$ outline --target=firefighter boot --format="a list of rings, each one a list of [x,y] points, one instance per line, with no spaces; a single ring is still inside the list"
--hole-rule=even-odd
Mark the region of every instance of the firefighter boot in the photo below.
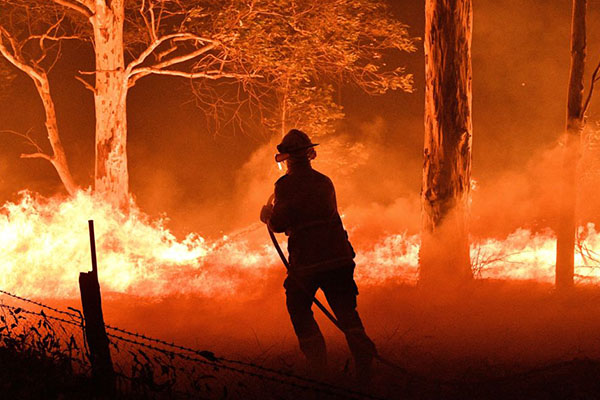
[[[327,366],[327,358],[325,342],[322,335],[318,334],[305,338],[299,338],[300,348],[306,358],[308,371],[310,375],[319,376],[326,372]]]
[[[373,375],[372,367],[373,365],[373,354],[362,354],[362,355],[355,357],[354,361],[358,384],[362,387],[365,388],[369,386]]]
[[[372,370],[373,360],[377,352],[375,345],[366,334],[363,327],[350,329],[346,333],[347,341],[354,359],[355,369],[358,382],[361,386],[368,386],[372,377]]]

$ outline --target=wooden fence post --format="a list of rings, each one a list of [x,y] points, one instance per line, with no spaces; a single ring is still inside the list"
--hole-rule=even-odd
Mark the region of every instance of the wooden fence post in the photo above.
[[[92,370],[92,377],[98,394],[108,396],[114,395],[115,391],[115,377],[110,352],[108,339],[105,328],[102,310],[100,288],[98,279],[94,229],[93,220],[89,220],[89,229],[91,250],[92,266],[92,271],[79,273],[79,282],[83,312],[85,321],[85,334],[89,349],[89,353]]]

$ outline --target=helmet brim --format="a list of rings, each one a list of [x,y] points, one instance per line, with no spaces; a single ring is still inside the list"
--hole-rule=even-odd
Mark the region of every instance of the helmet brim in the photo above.
[[[316,144],[311,144],[307,146],[304,146],[300,148],[297,148],[287,152],[281,152],[275,155],[275,161],[277,162],[281,162],[286,160],[292,156],[292,154],[309,149],[315,147],[319,145],[318,143],[314,143]]]

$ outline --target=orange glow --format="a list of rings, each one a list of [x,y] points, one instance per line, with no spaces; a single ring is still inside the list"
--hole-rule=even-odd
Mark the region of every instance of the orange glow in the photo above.
[[[164,219],[152,220],[133,205],[129,216],[117,212],[85,191],[81,191],[75,197],[67,199],[57,198],[45,199],[30,192],[23,192],[20,202],[4,204],[0,217],[0,288],[27,296],[64,298],[77,297],[77,273],[91,269],[86,219],[95,219],[100,279],[103,291],[149,297],[162,297],[176,294],[215,295],[232,295],[243,286],[256,287],[271,269],[283,269],[259,223],[241,232],[209,242],[194,232],[179,240],[166,228]],[[487,239],[472,243],[471,255],[475,276],[486,279],[507,279],[552,282],[554,278],[555,238],[550,231],[536,234],[524,229],[518,229],[503,240]],[[358,249],[356,277],[361,285],[384,285],[389,281],[415,283],[417,278],[419,242],[418,235],[394,234]],[[600,284],[600,270],[593,257],[595,249],[600,249],[600,235],[593,224],[587,224],[586,234],[576,258],[576,276],[580,282]],[[362,238],[360,243],[370,243]]]
[[[190,234],[182,240],[177,240],[165,226],[163,220],[151,221],[134,206],[127,217],[82,190],[70,199],[42,199],[29,192],[23,192],[21,202],[4,204],[0,218],[0,271],[0,286],[6,290],[12,290],[23,295],[42,297],[73,297],[77,295],[77,273],[91,269],[86,219],[94,219],[95,223],[99,268],[99,276],[103,291],[133,294],[143,296],[157,296],[179,293],[211,294],[216,291],[225,292],[234,290],[236,283],[229,271],[234,266],[237,273],[259,274],[262,269],[274,264],[274,254],[268,249],[249,251],[245,241],[232,242],[228,237],[209,243],[196,234]]]

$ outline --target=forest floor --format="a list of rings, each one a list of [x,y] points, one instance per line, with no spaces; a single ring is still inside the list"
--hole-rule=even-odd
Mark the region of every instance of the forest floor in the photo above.
[[[531,399],[600,398],[600,288],[583,286],[566,293],[555,293],[550,285],[533,282],[487,281],[479,280],[455,294],[427,293],[412,286],[390,282],[383,286],[360,287],[359,309],[368,333],[376,343],[381,355],[403,367],[403,372],[378,363],[369,393],[380,398],[405,398],[426,399],[449,398]],[[248,361],[301,374],[305,371],[286,310],[280,274],[274,274],[263,281],[259,290],[232,296],[199,297],[184,296],[150,299],[108,293],[104,295],[104,313],[107,323],[202,350],[210,350],[221,356]],[[322,378],[334,383],[352,387],[354,381],[348,352],[341,334],[315,309],[316,316],[326,338],[330,355],[329,376]],[[77,305],[75,301],[60,301],[59,305]]]

